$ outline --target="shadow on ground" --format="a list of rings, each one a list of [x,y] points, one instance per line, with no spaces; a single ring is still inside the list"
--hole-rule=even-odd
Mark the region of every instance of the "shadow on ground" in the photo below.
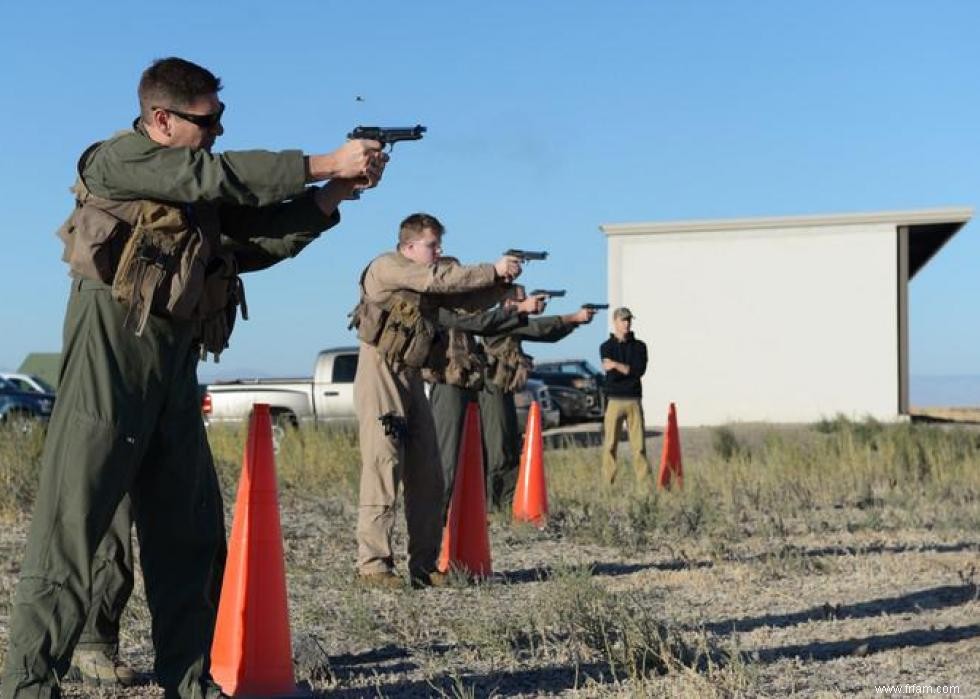
[[[460,696],[459,690],[463,688],[472,693],[461,696],[487,697],[501,697],[532,694],[544,690],[555,693],[580,687],[589,679],[595,682],[612,684],[615,680],[609,672],[608,666],[603,664],[584,664],[577,667],[556,666],[518,671],[487,674],[465,674],[457,677],[445,676],[428,681],[386,682],[379,676],[378,683],[371,687],[367,687],[333,690],[315,696],[347,699],[380,696],[403,699],[418,697],[447,696]]]
[[[586,681],[611,685],[619,680],[605,663],[589,663],[576,666],[556,666],[507,672],[437,677],[430,681],[399,681],[391,677],[416,669],[409,651],[394,645],[362,653],[331,657],[327,665],[335,680],[344,683],[359,678],[373,678],[375,682],[371,687],[336,689],[316,696],[345,697],[380,696],[401,697],[457,696],[463,688],[474,697],[513,696],[545,691],[553,693],[582,687]],[[814,621],[837,619],[857,619],[954,607],[976,601],[978,586],[970,584],[958,586],[941,586],[904,595],[833,607],[826,605],[793,613],[712,622],[702,627],[715,635],[749,631],[765,626],[782,627]],[[767,664],[794,658],[822,662],[853,656],[858,657],[890,650],[956,642],[980,637],[980,623],[939,629],[920,629],[833,641],[818,641],[742,652],[742,662]],[[593,571],[606,569],[605,574],[630,574],[649,565],[594,564]],[[551,571],[542,568],[507,573],[518,578],[546,579]],[[712,652],[711,663],[717,667],[727,663],[726,657]],[[695,663],[697,671],[706,672],[707,658],[701,657]],[[439,653],[451,651],[448,645],[428,649]]]
[[[966,604],[976,600],[980,591],[974,583],[956,586],[941,586],[894,597],[883,598],[847,605],[834,605],[826,604],[797,612],[724,620],[705,624],[703,628],[711,633],[722,635],[737,632],[742,633],[765,627],[782,628],[817,621],[871,618],[886,614],[918,613],[923,611],[949,608]]]
[[[861,657],[869,654],[902,648],[923,647],[943,643],[951,643],[980,637],[980,623],[956,627],[948,626],[942,629],[918,629],[889,634],[850,639],[841,641],[818,642],[759,650],[744,655],[747,661],[770,663],[783,659],[802,658],[807,660],[826,661],[849,656]]]
[[[917,552],[954,553],[972,550],[980,552],[980,542],[957,542],[948,544],[933,543],[927,544],[873,544],[858,546],[832,546],[807,549],[791,545],[782,546],[774,552],[769,551],[749,556],[736,556],[725,559],[733,561],[746,563],[762,561],[772,557],[774,553],[781,555],[789,553],[805,558],[832,556],[852,556]]]
[[[836,546],[807,549],[789,545],[770,551],[744,556],[732,556],[724,558],[721,562],[744,563],[763,562],[782,557],[795,556],[802,558],[816,558],[820,557],[874,555],[915,552],[953,553],[980,549],[980,542],[957,542],[949,544],[897,544],[893,545],[875,544],[858,547]],[[617,576],[628,575],[647,570],[675,571],[710,568],[716,566],[716,561],[673,557],[667,560],[641,563],[592,563],[588,566],[594,576]],[[494,576],[494,581],[510,584],[532,583],[549,579],[553,574],[553,570],[547,566],[500,572]],[[965,584],[964,589],[971,587]]]
[[[639,563],[608,563],[596,562],[585,565],[592,576],[603,576],[614,577],[634,574],[646,570],[676,571],[694,568],[701,568],[712,567],[712,563],[708,561],[696,561],[677,559],[666,561]],[[554,569],[547,567],[535,567],[510,571],[505,571],[495,574],[493,581],[508,584],[519,584],[541,582],[550,579],[554,574]]]
[[[315,695],[347,698],[371,696],[382,696],[394,698],[427,697],[435,695],[458,696],[461,688],[473,693],[468,695],[478,697],[527,695],[543,691],[554,693],[581,687],[588,681],[601,684],[614,684],[623,679],[613,676],[608,665],[603,663],[590,663],[577,666],[557,666],[508,672],[437,677],[430,681],[386,681],[386,676],[402,670],[396,666],[371,669],[376,683],[370,687],[337,689]],[[921,629],[835,641],[783,646],[742,653],[741,661],[748,663],[774,663],[781,660],[799,658],[809,661],[823,662],[852,656],[856,657],[903,648],[921,647],[962,641],[980,637],[980,623],[956,627],[948,626],[941,629]],[[724,656],[713,654],[712,663],[717,667],[725,663]],[[701,658],[697,670],[704,673],[707,659]],[[344,677],[343,670],[334,663],[334,669],[339,679]]]

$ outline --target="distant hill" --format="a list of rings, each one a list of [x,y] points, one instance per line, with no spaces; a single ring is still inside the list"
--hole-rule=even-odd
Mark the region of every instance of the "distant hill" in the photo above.
[[[980,375],[959,375],[921,376],[911,375],[910,380],[910,403],[914,406],[973,407],[980,406]]]
[[[48,353],[37,352],[27,355],[17,371],[19,373],[34,374],[39,376],[52,386],[57,387],[59,379],[60,353]]]

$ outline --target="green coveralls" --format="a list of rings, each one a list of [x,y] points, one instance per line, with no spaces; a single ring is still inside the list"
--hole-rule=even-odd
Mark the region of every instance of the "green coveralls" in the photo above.
[[[196,372],[199,348],[194,322],[151,316],[141,337],[122,327],[127,308],[112,299],[109,287],[97,281],[73,279],[65,323],[59,391],[43,452],[39,489],[11,620],[9,642],[0,697],[54,697],[84,626],[87,641],[113,641],[119,614],[132,585],[129,511],[123,498],[131,496],[152,625],[156,677],[167,697],[202,698],[225,551],[221,496],[201,417]],[[246,269],[260,269],[300,249],[339,219],[325,216],[305,189],[305,166],[301,152],[242,151],[213,155],[201,150],[161,147],[134,130],[106,141],[90,154],[80,173],[93,195],[116,200],[146,198],[189,204],[200,227],[220,229],[223,243],[234,250]]]
[[[484,439],[488,505],[492,509],[505,509],[513,499],[517,480],[520,455],[520,437],[513,393],[502,389],[488,381],[478,395],[481,417],[481,425]],[[529,319],[526,326],[506,335],[524,341],[555,343],[568,335],[578,326],[563,321],[561,316],[547,316]],[[492,346],[494,337],[484,341],[488,346]]]
[[[134,564],[131,531],[134,518],[131,499],[127,493],[120,504],[107,532],[96,552],[92,568],[92,591],[89,611],[75,650],[99,650],[111,657],[118,651],[120,618],[133,590],[134,580]]]
[[[131,500],[126,494],[96,554],[93,569],[91,608],[75,650],[99,650],[113,656],[118,650],[120,618],[132,592],[134,581],[133,570],[134,566],[131,530],[134,519]],[[222,235],[221,242],[224,249],[233,252],[240,272],[254,272],[295,256],[320,234],[316,231],[291,231],[286,226],[283,237],[258,236],[236,239]],[[214,592],[216,596],[220,591],[220,581]]]
[[[452,496],[465,413],[468,403],[477,400],[478,391],[444,383],[433,383],[429,398],[435,425],[444,477],[444,508],[448,508]],[[527,316],[498,307],[488,311],[472,314],[440,313],[439,320],[440,325],[471,333],[489,336],[508,333],[527,324]]]

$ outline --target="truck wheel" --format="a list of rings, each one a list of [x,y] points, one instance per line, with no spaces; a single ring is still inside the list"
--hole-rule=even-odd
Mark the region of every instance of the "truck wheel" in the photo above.
[[[560,404],[558,404],[558,411],[559,415],[558,424],[560,426],[564,426],[570,424],[575,420],[563,410]]]
[[[294,413],[290,411],[280,411],[272,414],[272,428],[273,444],[275,452],[279,451],[282,441],[286,436],[289,431],[298,429],[298,421]]]

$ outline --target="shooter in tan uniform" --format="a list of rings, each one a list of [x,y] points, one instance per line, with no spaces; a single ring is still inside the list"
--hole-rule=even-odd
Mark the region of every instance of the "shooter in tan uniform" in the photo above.
[[[455,301],[461,293],[487,290],[509,284],[522,271],[517,258],[504,256],[494,264],[464,265],[439,262],[444,227],[434,216],[413,213],[401,223],[397,251],[381,255],[370,263],[361,276],[361,299],[352,316],[361,342],[354,388],[362,462],[357,533],[358,548],[357,571],[362,582],[381,587],[401,587],[401,579],[395,573],[391,542],[399,483],[404,483],[408,544],[408,566],[413,586],[444,584],[436,566],[442,526],[443,475],[432,415],[424,393],[421,369],[425,367],[437,332],[440,302]]]

